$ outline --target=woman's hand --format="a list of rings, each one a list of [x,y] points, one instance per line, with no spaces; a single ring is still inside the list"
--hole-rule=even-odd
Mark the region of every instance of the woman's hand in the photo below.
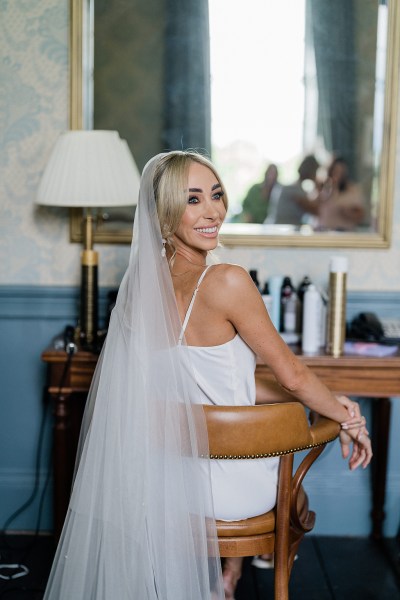
[[[370,463],[372,456],[371,442],[369,438],[369,434],[365,426],[366,422],[365,418],[361,415],[359,404],[344,396],[338,396],[337,398],[340,403],[347,408],[350,418],[341,424],[342,430],[339,437],[341,445],[342,453],[343,458],[347,458],[350,454],[349,463],[349,467],[352,471],[361,465],[364,469]],[[351,452],[351,443],[353,447]]]
[[[367,434],[363,434],[358,430],[351,429],[347,431],[341,431],[339,436],[342,452],[342,456],[346,459],[349,455],[351,453],[349,460],[349,469],[354,470],[361,465],[365,469],[371,461],[372,455],[371,441]],[[353,447],[351,452],[350,444],[353,443]]]
[[[366,419],[361,414],[360,408],[358,403],[351,400],[345,396],[336,396],[337,399],[341,404],[347,408],[349,414],[349,418],[345,421],[341,423],[342,429],[347,430],[351,428],[362,428],[364,429],[363,433],[369,435],[369,432],[365,429],[366,423]]]

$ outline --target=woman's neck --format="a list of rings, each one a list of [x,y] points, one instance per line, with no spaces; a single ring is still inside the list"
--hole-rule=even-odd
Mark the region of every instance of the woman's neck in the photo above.
[[[179,248],[176,251],[170,264],[171,275],[175,277],[185,275],[189,276],[190,274],[197,273],[203,268],[206,266],[206,261],[207,253],[189,251]]]
[[[190,264],[198,267],[202,267],[206,266],[206,261],[207,253],[191,251],[185,249],[177,248],[175,256],[175,260],[184,263],[190,263]]]
[[[206,266],[207,250],[197,249],[186,245],[182,243],[177,238],[174,242],[174,255],[173,261],[187,266],[192,265],[199,267]]]

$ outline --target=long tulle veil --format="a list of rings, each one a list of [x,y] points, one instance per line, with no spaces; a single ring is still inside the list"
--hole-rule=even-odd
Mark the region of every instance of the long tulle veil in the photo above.
[[[153,190],[153,175],[160,154],[148,163],[143,172],[129,265],[121,284],[106,341],[100,356],[89,394],[81,435],[78,466],[68,512],[44,598],[54,600],[199,600],[224,598],[212,503],[208,461],[208,445],[203,413],[196,404],[197,386],[185,351],[177,343],[181,327],[170,274],[166,258],[161,256],[162,243]]]

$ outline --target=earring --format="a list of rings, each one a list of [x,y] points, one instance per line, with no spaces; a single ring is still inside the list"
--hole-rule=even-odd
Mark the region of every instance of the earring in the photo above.
[[[166,241],[167,243],[166,239],[162,238],[162,246],[163,246],[161,250],[161,256],[164,257],[166,256]]]

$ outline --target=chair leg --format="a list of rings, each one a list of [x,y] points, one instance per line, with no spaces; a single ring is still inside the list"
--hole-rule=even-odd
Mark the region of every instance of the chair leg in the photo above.
[[[291,481],[293,465],[293,454],[282,456],[280,462],[279,484],[277,497],[276,532],[275,561],[274,586],[274,596],[275,600],[288,600],[289,570],[289,528],[291,493]]]

